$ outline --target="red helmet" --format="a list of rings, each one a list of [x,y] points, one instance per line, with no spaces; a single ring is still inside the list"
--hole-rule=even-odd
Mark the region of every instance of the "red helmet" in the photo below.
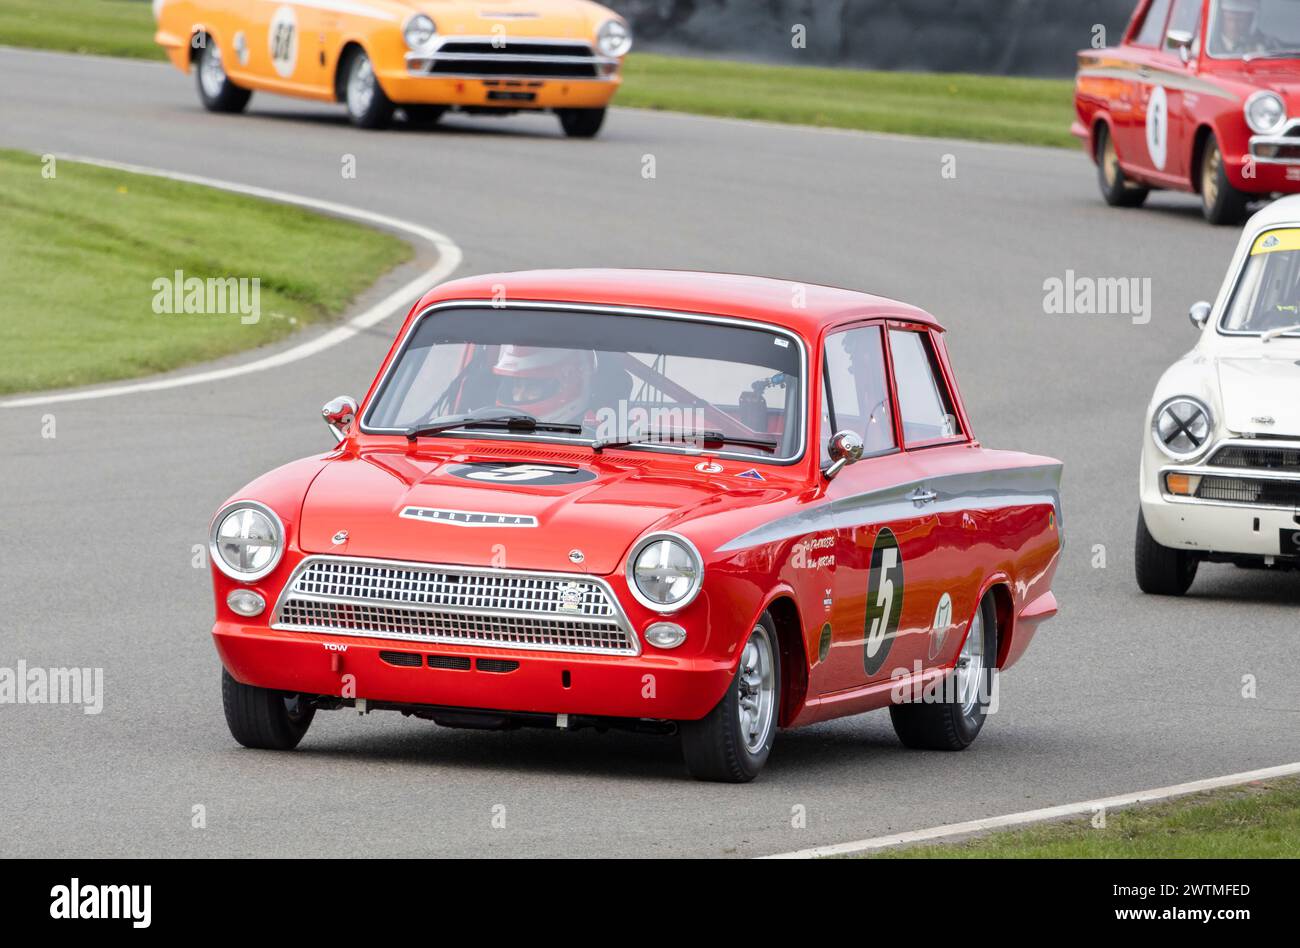
[[[590,351],[507,345],[501,347],[493,372],[500,380],[496,406],[525,412],[541,420],[580,423],[587,414],[592,379],[595,368],[595,354]]]

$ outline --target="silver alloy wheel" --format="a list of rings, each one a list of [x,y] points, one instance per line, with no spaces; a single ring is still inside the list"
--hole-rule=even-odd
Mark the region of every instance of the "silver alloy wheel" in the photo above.
[[[981,607],[977,610],[970,629],[956,664],[957,697],[960,702],[963,715],[970,716],[979,700],[985,664],[985,643]]]
[[[359,53],[354,61],[347,84],[347,103],[349,111],[355,116],[364,115],[370,108],[375,95],[375,78],[372,65],[367,56]]]
[[[210,98],[214,99],[220,96],[226,82],[226,77],[219,47],[209,37],[200,60],[200,80],[205,94]]]
[[[738,678],[738,714],[741,735],[749,752],[755,754],[761,751],[767,742],[775,717],[775,680],[773,646],[767,630],[761,625],[755,627],[742,653]]]

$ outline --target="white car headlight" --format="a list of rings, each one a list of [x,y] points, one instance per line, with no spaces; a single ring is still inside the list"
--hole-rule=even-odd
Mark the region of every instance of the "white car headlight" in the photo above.
[[[679,610],[689,604],[699,592],[703,578],[703,563],[698,551],[685,538],[672,534],[652,534],[638,542],[628,558],[627,575],[630,590],[638,602],[650,609],[663,613]]]
[[[278,565],[284,550],[284,527],[278,516],[268,507],[254,501],[237,501],[222,509],[214,520],[210,536],[209,548],[214,564],[227,576],[240,582],[251,582],[266,576]]]
[[[426,14],[416,14],[408,19],[403,28],[403,37],[408,47],[413,50],[423,49],[431,41],[437,33],[435,22]]]
[[[1167,455],[1177,461],[1185,461],[1196,457],[1208,449],[1213,427],[1213,421],[1209,408],[1198,399],[1188,396],[1179,396],[1168,400],[1155,412],[1152,424],[1153,437],[1158,447]]]
[[[597,36],[597,45],[601,53],[606,56],[616,58],[621,57],[628,53],[632,45],[632,36],[630,28],[624,21],[612,19],[603,23],[599,29]]]
[[[1280,130],[1287,118],[1286,106],[1277,94],[1267,91],[1258,91],[1249,97],[1244,106],[1244,116],[1249,127],[1257,134],[1269,134]]]

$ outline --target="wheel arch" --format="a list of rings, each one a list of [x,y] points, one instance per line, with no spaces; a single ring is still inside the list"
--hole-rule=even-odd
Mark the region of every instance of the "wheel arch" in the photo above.
[[[774,594],[763,607],[762,613],[770,615],[775,626],[781,666],[780,702],[777,719],[778,726],[785,727],[801,710],[807,697],[808,683],[808,660],[802,622],[797,605],[791,590],[783,589]]]
[[[355,53],[360,52],[369,55],[362,42],[355,38],[349,38],[343,43],[335,60],[334,73],[331,84],[336,102],[345,102],[347,77],[345,72],[349,66],[351,58]]]
[[[203,48],[208,40],[215,42],[220,46],[220,37],[206,23],[196,23],[190,27],[187,36],[188,51],[186,58],[187,65],[191,67],[196,63],[199,50]],[[208,37],[204,44],[196,43],[196,38],[200,36]]]
[[[1095,165],[1100,163],[1100,156],[1098,152],[1100,144],[1099,132],[1104,128],[1108,136],[1113,136],[1113,123],[1109,113],[1099,110],[1092,118],[1089,128],[1088,152]],[[1115,149],[1118,155],[1118,143]]]
[[[986,599],[992,598],[995,618],[995,631],[997,650],[996,668],[1002,668],[1009,653],[1013,635],[1015,609],[1010,577],[1004,573],[998,573],[986,580],[977,599],[976,608],[981,608]]]
[[[1206,143],[1211,135],[1215,135],[1217,140],[1217,131],[1209,122],[1202,122],[1198,126],[1193,137],[1190,158],[1188,166],[1191,185],[1194,193],[1202,194],[1202,177],[1200,170]]]

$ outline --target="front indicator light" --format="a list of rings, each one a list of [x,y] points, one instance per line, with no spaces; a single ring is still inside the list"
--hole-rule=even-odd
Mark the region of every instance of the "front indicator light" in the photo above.
[[[266,604],[262,596],[254,591],[245,589],[238,589],[231,592],[227,598],[227,605],[236,614],[247,617],[254,617],[259,615],[265,610]]]
[[[644,634],[645,639],[649,644],[662,649],[672,649],[678,647],[685,641],[687,634],[684,628],[674,623],[664,622],[657,622],[648,627]]]
[[[1170,473],[1165,476],[1165,484],[1167,492],[1173,495],[1190,497],[1195,495],[1201,480],[1201,476],[1184,474]]]

